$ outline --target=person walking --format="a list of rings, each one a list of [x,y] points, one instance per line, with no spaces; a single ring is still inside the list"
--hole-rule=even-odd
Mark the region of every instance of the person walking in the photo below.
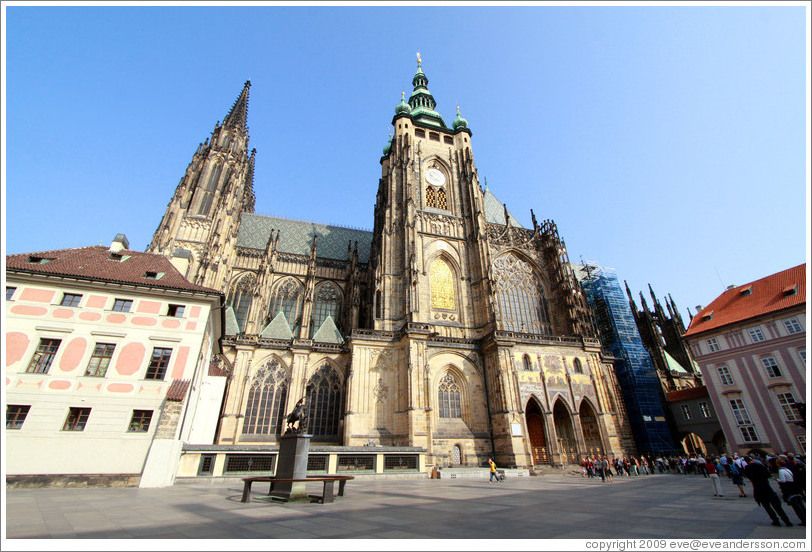
[[[780,500],[771,487],[769,483],[770,473],[767,467],[760,458],[756,457],[745,456],[746,467],[744,469],[744,475],[750,480],[753,487],[753,495],[756,503],[762,506],[772,521],[772,525],[777,526],[781,525],[779,518],[784,521],[786,526],[793,526],[784,510],[781,506]]]
[[[729,465],[731,472],[731,479],[733,484],[737,485],[739,492],[739,497],[745,497],[747,496],[744,490],[743,468],[740,469],[738,464],[730,461]]]
[[[697,459],[698,472],[702,474],[705,478],[709,478],[709,473],[707,469],[707,462],[705,458],[700,454]]]
[[[719,473],[715,462],[714,461],[713,457],[708,457],[706,465],[706,469],[711,480],[712,485],[714,493],[714,497],[722,497],[723,493],[720,479],[719,478]]]
[[[731,477],[731,472],[729,463],[729,459],[726,453],[720,456],[719,461],[724,471],[724,474],[728,476],[726,477]]]
[[[496,479],[497,483],[502,482],[497,472],[496,464],[491,457],[488,460],[490,471],[490,476],[489,483]]]
[[[612,473],[609,461],[607,456],[604,456],[601,462],[601,468],[603,472],[605,478],[608,482],[612,482]]]
[[[787,466],[788,462],[784,457],[779,457],[777,461],[778,469],[778,474],[777,481],[782,493],[785,502],[791,506],[800,520],[799,526],[805,525],[805,505],[799,486],[795,480],[791,471]]]

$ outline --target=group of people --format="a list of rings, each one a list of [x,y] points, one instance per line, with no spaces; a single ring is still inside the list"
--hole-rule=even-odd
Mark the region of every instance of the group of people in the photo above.
[[[790,453],[763,457],[755,455],[740,456],[736,453],[716,456],[699,454],[688,456],[669,457],[646,455],[637,457],[609,459],[605,456],[586,457],[581,461],[582,477],[599,478],[604,482],[612,482],[613,470],[617,476],[650,475],[655,473],[692,474],[710,479],[714,497],[724,497],[722,478],[729,478],[736,487],[740,497],[746,497],[745,479],[749,480],[756,503],[763,507],[771,519],[773,525],[780,526],[782,520],[786,526],[793,526],[782,506],[781,501],[769,482],[774,478],[784,500],[793,510],[800,520],[799,525],[805,525],[805,463]]]

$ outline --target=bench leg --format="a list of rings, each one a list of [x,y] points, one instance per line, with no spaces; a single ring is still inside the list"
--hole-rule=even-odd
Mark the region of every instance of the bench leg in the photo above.
[[[244,483],[244,487],[243,494],[241,500],[241,502],[250,502],[250,494],[252,483],[251,481],[245,481]]]
[[[344,496],[344,491],[345,485],[347,480],[344,479],[339,481],[338,497],[339,496]]]
[[[322,498],[322,503],[332,503],[334,500],[334,481],[330,480],[331,481],[324,481],[323,493]]]

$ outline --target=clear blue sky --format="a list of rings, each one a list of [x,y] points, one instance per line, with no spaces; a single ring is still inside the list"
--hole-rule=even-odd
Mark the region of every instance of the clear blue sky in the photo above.
[[[126,233],[133,249],[145,250],[195,149],[225,115],[248,78],[252,81],[249,112],[251,146],[256,148],[256,213],[370,229],[382,155],[401,90],[409,93],[419,50],[439,112],[450,125],[458,104],[473,133],[472,147],[480,177],[524,225],[529,225],[531,207],[539,220],[555,219],[572,261],[587,260],[615,268],[637,293],[650,283],[660,296],[671,293],[681,310],[709,303],[728,284],[741,284],[805,262],[809,248],[807,232],[807,6],[783,7],[611,7],[391,7],[18,7],[6,5],[5,244],[7,254],[109,243],[116,233]]]

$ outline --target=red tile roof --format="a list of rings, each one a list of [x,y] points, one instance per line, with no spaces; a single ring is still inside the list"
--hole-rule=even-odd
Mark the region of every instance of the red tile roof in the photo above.
[[[666,393],[666,400],[670,402],[707,397],[709,396],[706,386],[699,386],[694,388],[687,388]]]
[[[94,280],[143,285],[151,287],[220,294],[217,290],[193,284],[186,279],[171,263],[167,258],[161,255],[129,250],[122,250],[117,253],[127,258],[122,261],[112,260],[109,248],[105,246],[91,246],[87,247],[8,255],[6,259],[7,271],[22,271],[35,274],[58,275]],[[163,274],[159,279],[146,278],[147,272]],[[32,258],[51,259],[46,263],[29,262]]]
[[[182,402],[185,398],[188,389],[190,384],[190,380],[184,379],[182,380],[174,380],[167,391],[166,400],[169,401],[173,401]]]
[[[229,372],[223,369],[218,362],[212,361],[209,366],[208,375],[211,376],[229,376]]]
[[[750,283],[727,290],[694,316],[684,336],[694,335],[730,324],[806,303],[806,263],[785,270]],[[796,286],[798,291],[789,295]],[[743,293],[749,289],[750,293]]]

